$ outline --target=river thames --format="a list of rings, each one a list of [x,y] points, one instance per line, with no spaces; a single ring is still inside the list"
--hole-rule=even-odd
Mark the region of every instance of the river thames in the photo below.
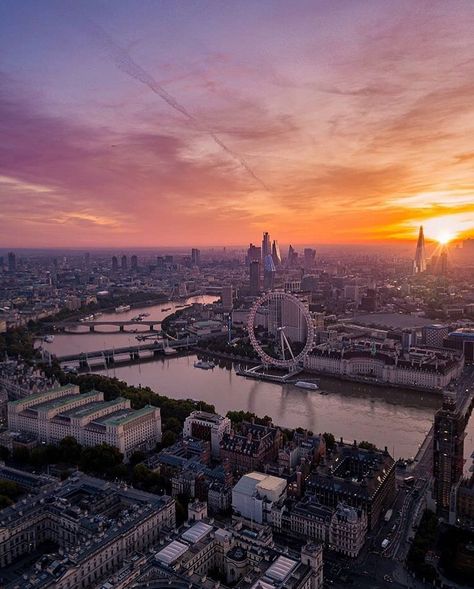
[[[320,378],[320,389],[330,394],[297,388],[292,385],[251,380],[236,374],[236,367],[229,362],[221,362],[212,370],[202,370],[194,367],[197,356],[192,354],[178,357],[163,357],[150,361],[98,371],[136,386],[148,386],[159,393],[174,398],[188,398],[213,404],[217,412],[224,414],[230,410],[248,410],[260,416],[269,415],[276,424],[289,428],[304,427],[316,433],[329,432],[348,441],[369,441],[382,448],[386,446],[395,458],[414,456],[433,422],[433,415],[441,403],[441,395],[340,381],[327,378]],[[54,354],[63,355],[135,344],[136,333],[112,333],[105,331],[94,333],[57,335],[52,343],[42,345]],[[161,319],[175,310],[177,303],[164,303],[153,307],[137,308],[119,315],[105,313],[97,319],[101,321],[110,318],[127,320],[142,312],[150,313],[148,319]],[[467,451],[472,445],[474,424],[471,418],[466,438]],[[190,298],[187,302],[213,302],[214,297],[205,296]]]

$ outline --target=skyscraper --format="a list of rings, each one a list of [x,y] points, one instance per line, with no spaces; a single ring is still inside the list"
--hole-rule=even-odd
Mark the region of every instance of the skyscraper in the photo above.
[[[137,270],[138,266],[138,259],[136,255],[132,255],[131,260],[131,269],[133,270]]]
[[[418,239],[416,249],[413,269],[415,274],[421,273],[426,271],[426,261],[425,244],[424,237],[423,226],[420,226]]]
[[[256,260],[251,260],[249,266],[250,290],[250,294],[254,296],[258,295],[260,291],[260,261]]]
[[[464,436],[465,418],[456,406],[456,394],[451,392],[445,392],[443,396],[443,406],[435,413],[434,428],[433,467],[434,485],[434,498],[436,502],[437,514],[446,515],[450,506],[451,491],[461,478],[463,473]]]
[[[263,234],[262,247],[262,262],[265,263],[266,256],[271,255],[272,251],[271,245],[271,241],[270,236],[268,232],[264,232]]]
[[[288,268],[292,268],[295,267],[298,256],[297,252],[296,252],[292,246],[293,245],[289,245],[288,251],[288,255],[287,264]]]
[[[126,270],[128,265],[127,261],[127,257],[126,255],[122,255],[121,262],[121,268],[122,270]]]
[[[256,261],[260,262],[262,258],[262,252],[261,247],[258,247],[251,243],[250,243],[249,247],[247,251],[247,264],[249,264],[249,266],[252,261]]]
[[[191,253],[191,262],[193,266],[200,266],[200,250],[196,248],[192,248]]]
[[[278,242],[277,240],[274,240],[272,246],[272,256],[275,267],[277,267],[281,265],[281,254]]]
[[[448,272],[448,255],[447,246],[443,244],[441,252],[439,256],[437,268],[437,274],[441,276],[446,276]]]
[[[274,287],[274,285],[276,270],[271,254],[268,254],[264,260],[264,290],[272,290]]]
[[[113,256],[112,259],[112,271],[117,272],[118,270],[118,258],[115,256]]]
[[[8,255],[8,268],[9,272],[13,272],[12,273],[16,271],[16,256],[14,252],[9,252]]]
[[[221,296],[222,306],[225,311],[231,311],[233,307],[233,289],[232,285],[226,285],[222,287],[222,292]]]
[[[305,271],[310,271],[313,267],[315,262],[316,250],[315,250],[311,248],[305,248],[304,251],[304,267]]]

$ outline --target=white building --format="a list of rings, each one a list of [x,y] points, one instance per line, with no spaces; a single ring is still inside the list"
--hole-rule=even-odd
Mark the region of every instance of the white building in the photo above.
[[[234,487],[232,493],[232,507],[234,515],[262,524],[271,520],[271,512],[273,505],[286,497],[287,480],[258,472],[251,472],[241,477],[241,478]]]
[[[41,442],[56,443],[65,437],[72,436],[83,446],[91,446],[106,443],[119,449],[126,459],[137,449],[145,450],[152,449],[161,439],[161,424],[160,409],[149,405],[138,410],[131,409],[130,400],[121,397],[108,401],[104,401],[104,393],[95,390],[80,395],[78,386],[67,385],[46,392],[33,395],[8,403],[8,426],[10,431],[26,432],[32,434]]]
[[[322,373],[358,378],[369,378],[377,382],[434,390],[444,390],[453,379],[459,378],[464,366],[464,359],[461,355],[440,350],[418,349],[412,349],[408,356],[402,356],[393,351],[386,351],[362,349],[351,349],[347,350],[333,347],[328,344],[324,344],[314,349],[304,360],[304,368]]]
[[[208,412],[198,411],[193,411],[185,420],[183,428],[183,437],[191,437],[211,442],[211,454],[213,458],[219,458],[220,452],[220,443],[225,433],[230,433],[231,429],[231,422],[229,418]]]

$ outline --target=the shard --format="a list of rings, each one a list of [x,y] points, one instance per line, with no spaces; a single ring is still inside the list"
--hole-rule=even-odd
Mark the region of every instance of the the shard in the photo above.
[[[425,242],[424,237],[423,226],[420,226],[419,234],[416,249],[413,269],[415,274],[421,273],[426,271],[426,265]]]

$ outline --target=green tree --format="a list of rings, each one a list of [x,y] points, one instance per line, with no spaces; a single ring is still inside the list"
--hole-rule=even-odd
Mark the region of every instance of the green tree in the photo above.
[[[118,449],[107,444],[104,443],[96,446],[84,448],[81,454],[80,461],[80,468],[85,472],[101,475],[110,473],[111,469],[119,465],[123,462],[123,456]]]
[[[172,445],[176,442],[177,438],[178,437],[176,433],[170,430],[168,430],[163,433],[161,443],[163,449]]]
[[[323,435],[326,445],[327,450],[331,450],[335,448],[336,443],[334,435],[331,433],[325,432]]]

